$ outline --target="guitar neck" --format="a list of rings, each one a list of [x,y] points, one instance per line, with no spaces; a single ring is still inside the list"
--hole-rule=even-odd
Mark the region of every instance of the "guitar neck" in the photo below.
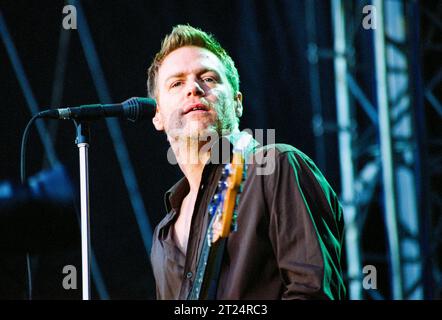
[[[198,300],[215,299],[217,286],[224,250],[226,240],[232,228],[233,214],[235,209],[238,191],[245,174],[244,165],[244,160],[240,152],[234,152],[233,156],[232,163],[225,166],[220,180],[218,186],[217,192],[212,199],[209,211],[212,216],[212,218],[208,227],[201,252],[193,285],[191,290],[188,296],[188,300]],[[217,222],[217,218],[220,218],[220,222]]]
[[[220,264],[219,259],[222,259],[226,238],[221,238],[210,246],[206,242],[202,249],[201,256],[199,260],[194,282],[191,290],[187,299],[190,300],[200,300],[215,299],[212,295],[215,293],[217,284]]]
[[[207,264],[211,249],[211,246],[209,246],[207,238],[205,238],[198,264],[194,282],[191,290],[188,296],[187,300],[200,300],[201,291],[205,276]]]

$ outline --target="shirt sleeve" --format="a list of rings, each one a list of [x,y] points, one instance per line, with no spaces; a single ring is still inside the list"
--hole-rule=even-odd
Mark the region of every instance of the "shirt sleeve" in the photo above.
[[[266,198],[269,208],[269,234],[281,276],[285,289],[282,295],[282,299],[343,299],[345,294],[340,263],[343,225],[342,210],[334,192],[312,160],[300,152],[294,151],[276,153],[273,173],[265,177]]]

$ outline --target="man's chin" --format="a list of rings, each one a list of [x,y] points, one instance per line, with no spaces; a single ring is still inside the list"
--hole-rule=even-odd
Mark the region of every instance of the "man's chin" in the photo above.
[[[217,136],[218,134],[216,128],[212,127],[204,127],[206,128],[201,128],[194,130],[189,131],[184,135],[187,139],[194,140],[203,141],[207,141],[207,138],[210,137]]]
[[[176,141],[183,140],[183,141],[188,140],[206,141],[210,138],[211,139],[218,136],[218,130],[213,126],[197,126],[199,127],[194,127],[178,129],[173,130],[168,132],[168,139]]]

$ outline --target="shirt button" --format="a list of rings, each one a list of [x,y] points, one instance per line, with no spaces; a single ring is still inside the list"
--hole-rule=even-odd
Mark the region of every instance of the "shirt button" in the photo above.
[[[193,273],[192,272],[188,272],[186,275],[186,278],[189,279],[193,276]]]

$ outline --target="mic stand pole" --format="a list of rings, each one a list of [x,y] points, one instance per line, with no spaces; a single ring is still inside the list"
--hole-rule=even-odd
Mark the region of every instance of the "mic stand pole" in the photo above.
[[[82,300],[90,300],[90,226],[89,224],[90,220],[89,191],[89,180],[88,159],[89,137],[89,124],[86,122],[75,122],[76,126],[77,135],[75,143],[76,143],[79,150],[80,178],[80,191],[81,213],[81,243],[82,265]]]

